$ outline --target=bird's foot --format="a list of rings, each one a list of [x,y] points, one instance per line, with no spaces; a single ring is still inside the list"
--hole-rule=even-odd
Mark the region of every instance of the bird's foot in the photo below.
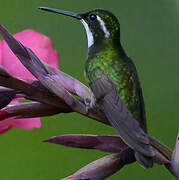
[[[90,111],[89,110],[89,109],[93,109],[96,105],[96,100],[94,94],[91,92],[90,98],[88,98],[84,99],[84,102],[86,106],[86,112]]]

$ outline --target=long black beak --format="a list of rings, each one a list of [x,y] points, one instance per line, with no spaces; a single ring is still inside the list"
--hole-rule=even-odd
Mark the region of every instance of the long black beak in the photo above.
[[[47,11],[56,13],[61,14],[75,18],[80,20],[83,18],[79,15],[81,14],[76,14],[71,12],[65,11],[60,10],[46,7],[39,7],[39,9]]]

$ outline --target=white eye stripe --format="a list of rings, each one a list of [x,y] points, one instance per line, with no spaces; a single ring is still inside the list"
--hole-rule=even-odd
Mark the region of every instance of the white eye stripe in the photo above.
[[[82,19],[81,21],[84,26],[86,30],[88,41],[88,48],[92,46],[94,43],[94,38],[92,33],[87,23]]]
[[[105,22],[98,16],[97,15],[97,20],[98,20],[101,26],[101,28],[102,28],[105,35],[106,40],[108,37],[109,39],[110,34],[106,27]]]

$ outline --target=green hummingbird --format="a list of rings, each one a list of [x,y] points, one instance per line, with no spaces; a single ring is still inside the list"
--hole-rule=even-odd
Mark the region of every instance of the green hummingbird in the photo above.
[[[149,142],[149,138],[147,134],[146,120],[145,109],[141,87],[135,66],[133,62],[126,54],[120,42],[120,25],[118,19],[110,12],[106,10],[98,9],[93,10],[86,13],[82,13],[76,14],[71,12],[45,7],[41,7],[40,9],[57,13],[73,17],[81,21],[86,30],[88,42],[88,54],[85,67],[85,72],[91,88],[96,100],[96,104],[100,110],[104,112],[110,124],[114,127],[126,144],[135,151],[135,158],[144,167],[148,168],[153,166],[153,153]]]

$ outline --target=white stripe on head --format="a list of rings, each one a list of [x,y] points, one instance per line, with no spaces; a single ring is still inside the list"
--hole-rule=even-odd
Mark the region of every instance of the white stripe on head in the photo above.
[[[94,43],[94,38],[92,33],[87,23],[82,19],[81,21],[84,26],[86,30],[88,41],[88,48],[92,46]]]
[[[101,26],[101,28],[102,28],[105,35],[106,40],[108,37],[109,39],[110,34],[106,27],[105,22],[98,16],[97,15],[97,20],[98,20]]]

